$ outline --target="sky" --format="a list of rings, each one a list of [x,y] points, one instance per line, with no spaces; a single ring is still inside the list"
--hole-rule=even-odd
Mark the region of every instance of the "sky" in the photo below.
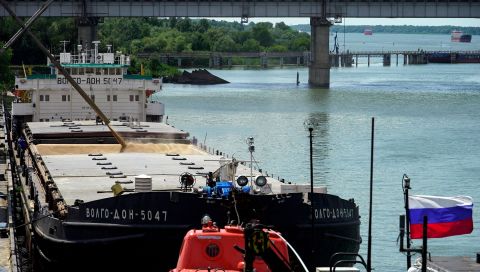
[[[343,18],[346,25],[416,25],[431,26],[450,25],[457,26],[480,27],[480,19],[462,18]],[[287,25],[304,24],[309,24],[309,18],[249,18],[249,22],[270,22],[275,23],[284,21]],[[240,18],[211,18],[216,20],[235,21],[240,21]]]

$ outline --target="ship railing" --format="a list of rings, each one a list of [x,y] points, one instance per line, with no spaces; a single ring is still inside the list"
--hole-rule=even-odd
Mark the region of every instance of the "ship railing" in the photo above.
[[[113,63],[112,62],[108,62],[102,61],[104,60],[100,58],[96,59],[95,58],[93,53],[87,53],[86,55],[78,54],[71,54],[67,62],[65,59],[61,59],[60,55],[54,55],[56,61],[62,62],[60,63],[62,64],[117,64],[130,66],[130,56],[123,54],[114,54],[114,56]],[[52,65],[51,61],[47,58],[47,65]]]
[[[362,264],[367,271],[367,265],[364,259],[360,254],[348,252],[338,252],[333,254],[330,258],[329,263],[329,271],[331,272],[335,272],[337,267],[338,267],[345,264]],[[350,259],[341,259],[339,258],[344,258],[346,257],[350,257]]]
[[[230,155],[218,149],[215,149],[199,142],[197,137],[193,136],[191,140],[192,144],[198,147],[202,150],[212,155],[221,156],[226,157],[224,158],[229,159],[231,157],[233,158],[233,156],[229,156]],[[279,176],[275,177],[273,173],[268,173],[267,171],[263,171],[263,169],[255,166],[253,166],[253,170],[256,171],[260,172],[264,176],[273,178],[282,183],[286,183],[290,184],[292,183],[285,180],[285,179]],[[242,165],[246,166],[248,164],[244,161],[243,161],[238,162]],[[268,188],[268,190],[272,191],[272,188]]]

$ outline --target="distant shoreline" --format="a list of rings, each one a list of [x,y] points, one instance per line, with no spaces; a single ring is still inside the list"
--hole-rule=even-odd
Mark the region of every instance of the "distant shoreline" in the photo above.
[[[446,26],[419,26],[405,25],[401,26],[387,25],[377,25],[373,26],[369,25],[332,25],[330,29],[331,32],[346,33],[363,33],[364,29],[368,28],[372,29],[373,33],[405,34],[441,34],[450,35],[451,31],[456,30],[462,31],[466,34],[476,35],[480,35],[480,27],[468,27]],[[300,24],[298,25],[290,25],[290,27],[299,31],[310,32],[310,24]]]

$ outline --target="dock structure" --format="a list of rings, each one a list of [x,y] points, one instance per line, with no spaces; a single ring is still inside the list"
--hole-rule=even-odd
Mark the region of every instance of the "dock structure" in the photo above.
[[[3,108],[0,104],[1,115],[0,113],[0,257],[5,261],[0,261],[0,271],[11,271],[13,272],[20,271],[20,266],[16,260],[22,257],[17,247],[14,224],[14,217],[12,213],[14,211],[12,206],[13,200],[12,198],[14,189],[12,181],[10,165],[8,162],[8,157],[9,147],[7,142],[6,123],[3,114]]]
[[[428,267],[432,268],[439,272],[469,272],[480,271],[480,253],[477,253],[477,261],[475,258],[468,256],[459,256],[437,257],[433,256],[428,263]]]
[[[303,66],[310,67],[312,64],[312,55],[310,51],[267,52],[212,52],[202,51],[200,52],[165,52],[152,55],[148,53],[141,53],[137,55],[141,58],[148,58],[157,57],[163,63],[171,63],[180,67],[195,66],[195,62],[203,59],[207,61],[209,68],[230,68],[233,66],[247,66],[252,65],[264,68],[275,66]],[[466,55],[472,58],[480,58],[480,51],[412,51],[406,50],[384,51],[348,51],[337,53],[330,52],[328,55],[329,68],[336,67],[358,67],[360,59],[366,59],[365,63],[368,67],[373,63],[373,59],[381,59],[382,66],[400,65],[398,64],[409,65],[429,64],[428,55],[445,53],[451,55],[449,63],[459,63],[458,54]],[[238,59],[256,59],[257,61],[248,62],[249,64],[238,63]]]

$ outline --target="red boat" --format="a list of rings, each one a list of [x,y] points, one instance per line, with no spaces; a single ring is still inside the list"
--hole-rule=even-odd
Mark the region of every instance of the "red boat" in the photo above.
[[[192,229],[185,235],[180,252],[176,268],[169,271],[172,272],[185,272],[216,271],[229,272],[252,271],[263,272],[280,271],[299,271],[290,264],[289,252],[287,243],[278,232],[249,224],[244,229],[240,226],[226,226],[221,230],[210,220],[204,224],[201,230]],[[301,271],[305,271],[305,267]]]
[[[454,30],[451,33],[451,41],[454,42],[460,42],[460,39],[463,34],[463,32],[462,31]]]
[[[366,30],[365,28],[363,34],[366,35],[372,35],[373,33],[372,29],[367,28]]]

